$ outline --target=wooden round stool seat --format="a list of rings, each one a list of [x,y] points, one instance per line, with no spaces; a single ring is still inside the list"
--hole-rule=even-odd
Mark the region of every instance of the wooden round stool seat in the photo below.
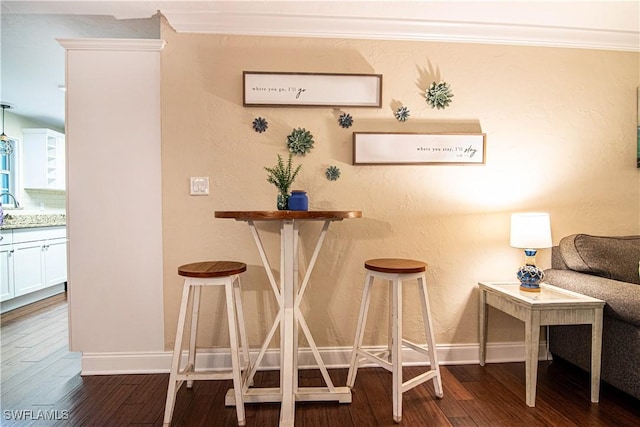
[[[365,269],[382,273],[401,274],[418,273],[425,272],[427,264],[421,261],[408,259],[392,258],[383,258],[379,259],[374,259],[365,261]]]
[[[206,261],[187,264],[178,267],[178,274],[183,277],[204,278],[210,278],[230,276],[238,274],[246,271],[247,267],[245,263],[230,261]]]

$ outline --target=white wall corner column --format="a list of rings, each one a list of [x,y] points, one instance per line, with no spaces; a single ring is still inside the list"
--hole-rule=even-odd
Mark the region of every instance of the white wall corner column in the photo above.
[[[153,354],[164,351],[163,310],[161,172],[160,52],[164,45],[163,40],[95,39],[58,39],[59,43],[66,49],[66,89],[67,194],[70,350],[83,352],[83,374],[86,355]]]

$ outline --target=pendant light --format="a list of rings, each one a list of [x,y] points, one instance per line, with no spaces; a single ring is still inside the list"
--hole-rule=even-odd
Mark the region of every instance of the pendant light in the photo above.
[[[0,154],[10,156],[13,152],[13,146],[7,135],[5,133],[5,123],[4,119],[5,113],[5,109],[10,109],[14,108],[9,104],[1,103],[0,108],[2,108],[2,134],[0,134]]]

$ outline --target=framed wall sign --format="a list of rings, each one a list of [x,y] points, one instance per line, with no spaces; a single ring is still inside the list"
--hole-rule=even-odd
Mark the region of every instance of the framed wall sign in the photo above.
[[[372,74],[340,74],[318,73],[284,73],[243,71],[243,106],[295,107],[373,107],[380,108],[382,104],[382,75]]]
[[[470,164],[481,165],[485,163],[486,133],[387,133],[353,132],[353,165],[379,165],[383,164],[392,165],[427,165],[446,164],[451,165]]]

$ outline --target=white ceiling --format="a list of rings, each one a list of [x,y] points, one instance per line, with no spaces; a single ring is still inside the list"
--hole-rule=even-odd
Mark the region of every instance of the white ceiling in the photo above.
[[[3,13],[1,18],[1,48],[0,52],[1,72],[0,101],[14,106],[12,113],[30,118],[57,129],[64,129],[64,93],[60,88],[65,86],[65,51],[55,38],[85,38],[89,37],[138,38],[160,38],[160,18],[118,20],[108,15],[29,14],[11,14]]]
[[[56,42],[55,38],[159,38],[160,24],[158,10],[176,31],[221,34],[388,39],[551,46],[640,52],[640,1],[597,1],[369,1],[268,1],[184,1],[54,1],[2,0],[1,5],[1,72],[0,101],[15,105],[14,113],[32,118],[59,128],[64,127],[64,93],[57,88],[64,85],[64,49]]]

